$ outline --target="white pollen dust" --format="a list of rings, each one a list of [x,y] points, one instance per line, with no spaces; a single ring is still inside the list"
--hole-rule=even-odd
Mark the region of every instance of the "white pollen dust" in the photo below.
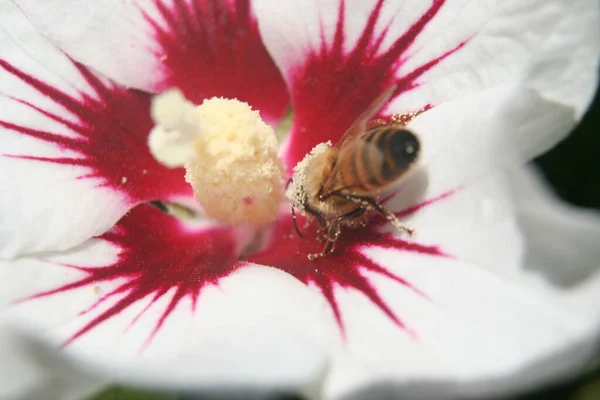
[[[170,91],[156,97],[152,107],[154,120],[157,124],[150,135],[149,144],[152,153],[159,162],[171,167],[184,166],[186,170],[185,180],[192,186],[196,198],[208,217],[235,225],[246,223],[262,227],[274,220],[283,197],[283,163],[277,156],[278,146],[274,130],[262,121],[258,112],[252,110],[248,104],[234,99],[216,98],[206,99],[198,108],[181,96]]]
[[[306,170],[309,165],[311,160],[316,156],[326,151],[332,147],[331,140],[323,143],[318,144],[294,167],[293,172],[292,180],[285,193],[289,201],[299,210],[302,215],[306,216],[305,214],[304,203],[306,195],[305,190],[305,186],[307,177]]]

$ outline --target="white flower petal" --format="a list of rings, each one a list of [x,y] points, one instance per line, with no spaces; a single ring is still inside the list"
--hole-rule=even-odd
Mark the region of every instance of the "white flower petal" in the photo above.
[[[240,99],[261,112],[261,117],[274,126],[285,112],[289,102],[283,79],[261,41],[255,19],[246,0],[207,2],[200,0],[138,0],[134,1],[102,0],[84,4],[77,0],[60,0],[44,3],[34,0],[15,0],[39,30],[70,56],[124,85],[149,91],[158,92],[174,87],[181,89],[187,98],[196,104],[215,96]]]
[[[501,172],[520,164],[519,142],[529,129],[560,129],[563,118],[573,115],[555,102],[535,101],[536,115],[507,137],[505,120],[523,89],[517,84],[493,88],[446,102],[422,114],[408,126],[421,136],[423,153],[419,168],[397,187],[397,195],[386,205],[399,213],[403,224],[416,230],[413,239],[402,233],[387,236],[371,226],[342,232],[334,254],[310,264],[301,258],[324,247],[314,239],[314,232],[304,227],[305,239],[296,238],[291,223],[281,222],[270,248],[252,258],[256,262],[280,268],[315,288],[330,303],[332,319],[337,320],[344,335],[335,351],[333,366],[325,384],[326,398],[340,398],[366,385],[370,387],[383,381],[395,398],[406,390],[425,397],[493,396],[528,389],[538,384],[577,373],[589,357],[600,323],[600,280],[596,251],[592,248],[591,237],[596,237],[600,224],[597,218],[583,224],[581,215],[571,220],[559,216],[564,212],[531,184],[532,193],[517,191],[511,177]],[[570,287],[557,284],[551,270],[567,267],[572,256],[560,249],[572,247],[580,253],[572,262],[581,270],[574,275],[586,277]],[[557,260],[546,266],[546,256],[537,256],[548,245],[554,248],[547,255]],[[525,204],[529,204],[540,214],[532,213]],[[537,117],[549,112],[548,120]],[[540,236],[540,228],[550,232]],[[361,250],[369,257],[361,259]]]
[[[398,83],[397,96],[385,113],[413,111],[437,105],[464,95],[500,85],[519,84],[525,96],[548,103],[555,103],[569,110],[575,120],[581,117],[595,90],[597,79],[597,65],[600,52],[600,14],[597,2],[582,0],[567,3],[561,0],[498,1],[436,0],[427,2],[415,0],[342,2],[338,0],[287,1],[275,7],[267,0],[257,0],[252,3],[258,16],[260,30],[267,47],[286,78],[292,97],[296,119],[290,142],[291,159],[295,163],[317,143],[329,140],[335,143],[357,115],[390,83]],[[535,131],[528,134],[535,137],[535,147],[522,149],[529,154],[539,154],[565,135],[566,130],[557,135],[553,132]],[[510,118],[505,122],[508,128],[518,127],[519,117],[513,124]],[[464,112],[480,112],[479,107]]]
[[[119,225],[100,239],[93,239],[67,253],[37,258],[24,258],[0,264],[2,288],[0,296],[4,317],[53,349],[58,349],[65,358],[110,381],[187,391],[249,388],[260,390],[306,390],[323,375],[329,342],[333,336],[320,300],[294,278],[274,269],[256,266],[243,266],[236,272],[236,248],[226,228],[181,228],[178,222],[149,206],[140,206],[125,217],[126,225]],[[202,229],[217,229],[209,232]]]
[[[502,124],[502,110],[509,106],[516,90],[512,87],[498,87],[446,102],[423,114],[408,126],[420,136],[422,155],[413,173],[393,186],[394,197],[386,203],[387,208],[399,214],[404,225],[415,229],[414,241],[430,245],[439,245],[443,252],[468,263],[505,270],[508,274],[519,267],[521,254],[521,236],[514,219],[515,210],[505,178],[499,173],[507,166],[518,164],[520,160],[515,154],[516,140],[508,138]],[[476,107],[480,111],[472,113],[463,112]]]
[[[546,196],[539,183],[529,180],[524,188],[516,182],[514,195],[525,205],[518,221],[525,237],[525,265],[518,268],[518,248],[511,244],[515,240],[499,221],[495,243],[472,243],[472,252],[511,253],[512,262],[505,256],[495,265],[480,265],[425,255],[389,250],[368,249],[368,254],[375,262],[422,292],[426,297],[382,274],[365,271],[365,275],[383,301],[402,322],[402,328],[366,297],[354,291],[335,293],[348,341],[339,347],[325,390],[328,397],[336,397],[366,387],[373,396],[383,393],[442,398],[462,398],[466,396],[491,396],[512,394],[557,379],[576,375],[592,357],[600,329],[600,265],[589,234],[599,234],[600,216],[569,208],[565,219],[565,206]],[[461,223],[462,212],[452,213],[453,205],[447,205],[445,215],[438,213],[440,229]],[[461,233],[467,241],[471,237],[468,224]],[[365,393],[358,391],[347,398],[359,398]],[[571,277],[568,283],[556,277]],[[535,204],[536,213],[526,212]],[[489,224],[481,217],[482,227]],[[546,263],[548,256],[557,258]],[[490,187],[486,182],[480,189]],[[482,232],[489,238],[491,232]]]
[[[600,215],[597,211],[580,209],[566,205],[554,195],[533,170],[511,170],[509,177],[520,228],[524,233],[527,243],[525,255],[525,265],[533,271],[558,285],[575,286],[583,283],[600,268]]]
[[[413,386],[424,397],[461,398],[467,395],[489,397],[509,394],[532,388],[537,385],[577,374],[590,359],[598,330],[598,314],[591,320],[589,311],[599,300],[600,279],[597,273],[587,288],[571,291],[548,285],[528,285],[526,272],[520,280],[507,280],[491,274],[480,267],[451,261],[432,263],[418,257],[402,257],[402,263],[395,268],[401,276],[424,291],[431,301],[420,299],[381,277],[370,277],[385,301],[416,334],[412,339],[383,315],[374,312],[372,305],[357,295],[340,295],[340,302],[348,332],[348,343],[340,351],[333,367],[327,390],[332,397],[363,386],[385,382],[398,395]],[[383,261],[386,257],[383,253],[378,260]],[[386,258],[391,262],[392,253]],[[595,298],[588,295],[595,291]]]
[[[80,400],[91,395],[102,387],[102,382],[87,375],[62,360],[52,352],[2,324],[0,328],[0,398],[5,399],[16,400],[21,399],[25,400],[41,398],[51,400]]]
[[[504,178],[498,173],[508,167],[520,164],[527,155],[519,154],[519,150],[536,148],[538,136],[529,134],[533,131],[543,131],[560,136],[574,123],[572,112],[559,104],[546,102],[538,98],[534,100],[527,95],[536,95],[530,91],[522,92],[521,86],[515,85],[490,89],[447,102],[426,112],[409,124],[409,128],[421,137],[422,156],[413,175],[396,185],[397,195],[388,203],[388,208],[400,212],[406,225],[417,228],[417,239],[430,243],[441,243],[460,259],[478,265],[501,265],[517,267],[520,263],[520,234],[514,222],[515,207]],[[440,224],[449,212],[457,217],[457,222],[452,224]],[[522,122],[513,128],[508,127],[511,116]],[[502,241],[506,247],[502,249],[495,246],[496,241]],[[516,108],[521,105],[522,114]],[[469,113],[464,110],[478,110]]]
[[[69,248],[105,231],[135,204],[141,201],[182,197],[192,193],[184,181],[182,169],[170,171],[158,164],[150,155],[145,140],[152,125],[149,114],[149,97],[138,93],[127,92],[72,61],[34,30],[20,10],[11,2],[1,1],[0,7],[0,178],[2,216],[0,222],[0,257],[11,257],[26,253]]]
[[[31,75],[54,88],[76,98],[90,93],[90,88],[72,63],[34,31],[25,18],[11,2],[1,2],[0,34],[1,58],[0,75],[0,135],[2,146],[0,161],[0,176],[2,220],[0,226],[1,256],[11,256],[27,251],[67,248],[107,229],[125,210],[125,198],[107,189],[96,187],[97,183],[89,179],[77,179],[87,173],[86,169],[72,165],[61,165],[60,159],[79,156],[76,151],[61,146],[62,138],[66,142],[75,136],[72,131],[42,112],[36,110],[30,104],[56,116],[76,123],[73,114],[51,98],[35,90],[35,85],[29,85],[13,72]],[[57,160],[56,164],[28,159],[25,157],[46,157]],[[41,138],[45,134],[56,139],[55,143],[35,138],[37,132]],[[19,128],[36,131],[32,136],[19,132]],[[26,158],[9,157],[5,155],[22,155]],[[53,132],[59,132],[59,136],[51,136]]]
[[[120,2],[106,0],[90,2],[83,7],[78,2],[64,1],[41,2],[24,0],[15,2],[26,12],[28,16],[39,28],[45,34],[59,46],[78,60],[85,62],[88,57],[94,57],[93,68],[123,84],[136,88],[147,89],[155,87],[158,74],[161,70],[160,51],[152,36],[152,26],[145,21],[141,10],[156,18],[156,9],[153,0]],[[127,45],[127,52],[122,48]]]
[[[598,67],[600,56],[600,4],[583,0],[577,0],[566,4],[559,1],[547,2],[540,1],[536,3],[543,7],[543,12],[547,14],[546,18],[537,16],[536,25],[541,26],[552,19],[556,22],[545,27],[544,39],[535,50],[533,62],[528,69],[524,79],[530,88],[545,100],[563,105],[574,109],[576,118],[580,119],[593,99],[598,83]],[[517,0],[513,3],[519,4]]]

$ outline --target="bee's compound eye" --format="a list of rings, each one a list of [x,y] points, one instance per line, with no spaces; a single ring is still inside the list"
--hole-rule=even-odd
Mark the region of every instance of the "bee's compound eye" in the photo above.
[[[411,132],[407,130],[400,130],[394,133],[396,134],[390,136],[388,143],[388,150],[394,159],[409,162],[413,161],[419,153],[420,147],[418,138]]]
[[[414,162],[419,157],[420,145],[418,137],[410,131],[405,129],[389,129],[382,133],[382,137],[379,141],[378,144],[383,155],[384,162],[382,163],[381,174],[385,180],[392,181],[404,173]]]

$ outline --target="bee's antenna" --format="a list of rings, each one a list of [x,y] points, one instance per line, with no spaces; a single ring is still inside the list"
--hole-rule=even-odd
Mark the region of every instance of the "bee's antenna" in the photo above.
[[[293,181],[293,178],[289,178],[289,179],[286,184],[285,186],[285,190],[287,190],[289,186]]]
[[[295,212],[295,208],[294,205],[292,205],[291,210],[293,222],[295,230],[299,237],[304,238],[304,237],[299,230],[297,225],[297,221]]]

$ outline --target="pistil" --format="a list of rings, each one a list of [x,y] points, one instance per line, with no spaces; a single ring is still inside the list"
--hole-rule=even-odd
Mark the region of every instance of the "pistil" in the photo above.
[[[248,104],[234,99],[216,98],[206,99],[198,108],[184,98],[179,91],[174,90],[155,97],[152,106],[152,116],[156,124],[149,137],[149,147],[155,158],[168,167],[186,167],[185,179],[192,186],[196,199],[208,217],[234,225],[248,223],[254,226],[264,226],[274,220],[283,197],[283,164],[277,155],[278,147],[274,130],[262,121],[257,111],[253,111]]]

